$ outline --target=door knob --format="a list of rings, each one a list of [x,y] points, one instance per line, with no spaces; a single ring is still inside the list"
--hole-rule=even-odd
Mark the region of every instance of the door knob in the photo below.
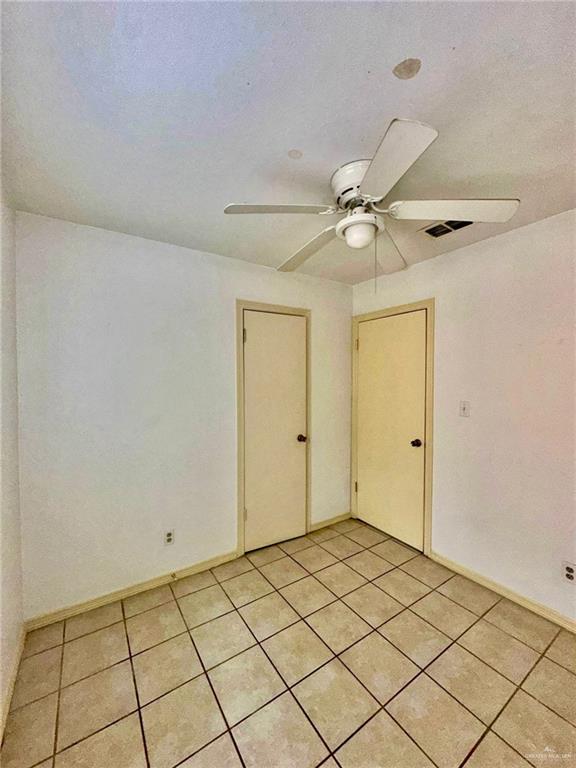
[[[422,441],[419,439],[415,439],[411,441],[411,446],[416,447],[421,447],[422,445]]]
[[[306,442],[308,437],[302,434],[300,434],[297,436],[297,440],[300,442]]]

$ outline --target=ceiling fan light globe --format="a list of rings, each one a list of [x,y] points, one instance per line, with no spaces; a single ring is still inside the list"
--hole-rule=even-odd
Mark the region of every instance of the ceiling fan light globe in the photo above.
[[[345,239],[348,246],[355,249],[361,249],[366,247],[372,243],[375,237],[375,226],[369,223],[356,223],[348,226],[345,231]]]

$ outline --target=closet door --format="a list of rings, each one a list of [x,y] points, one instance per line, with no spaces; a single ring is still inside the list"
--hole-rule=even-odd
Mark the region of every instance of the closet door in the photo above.
[[[244,445],[245,549],[249,550],[305,534],[306,530],[307,473],[307,318],[303,316],[262,311],[244,310]]]
[[[359,321],[356,369],[356,452],[357,514],[359,518],[417,549],[423,550],[424,526],[426,394],[426,309]]]

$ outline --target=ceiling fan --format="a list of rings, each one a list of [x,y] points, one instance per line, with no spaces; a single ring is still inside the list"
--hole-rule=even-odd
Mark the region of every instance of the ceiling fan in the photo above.
[[[324,246],[336,237],[344,240],[349,247],[359,249],[367,247],[378,237],[387,236],[397,251],[396,245],[386,230],[384,215],[399,220],[444,220],[486,222],[507,222],[518,209],[520,200],[514,199],[432,200],[394,201],[386,209],[377,206],[415,162],[437,138],[438,132],[429,125],[406,119],[394,119],[388,127],[372,160],[359,160],[347,163],[335,171],[330,182],[335,202],[331,205],[266,205],[230,204],[225,207],[224,214],[299,214],[344,215],[337,224],[324,229],[278,267],[278,271],[293,271]]]

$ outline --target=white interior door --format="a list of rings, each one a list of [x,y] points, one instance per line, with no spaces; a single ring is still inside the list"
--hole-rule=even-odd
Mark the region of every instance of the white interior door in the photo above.
[[[245,549],[250,550],[306,533],[307,471],[307,318],[302,316],[244,309],[244,459]]]
[[[361,519],[417,549],[423,550],[424,526],[425,434],[426,414],[426,309],[359,322],[358,329],[357,392],[357,515]]]

